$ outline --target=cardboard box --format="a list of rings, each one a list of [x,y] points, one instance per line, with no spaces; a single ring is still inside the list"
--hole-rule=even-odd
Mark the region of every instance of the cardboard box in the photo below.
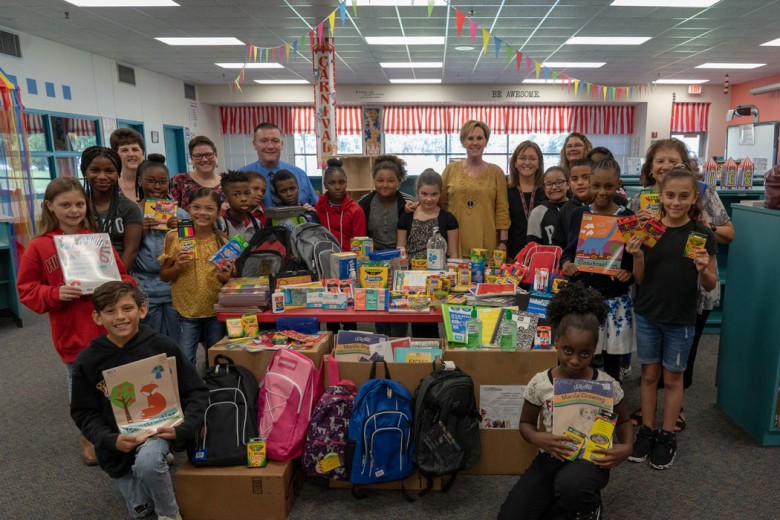
[[[298,462],[277,462],[269,461],[265,468],[249,468],[241,466],[227,467],[208,467],[198,468],[188,463],[177,470],[175,476],[176,497],[182,516],[190,520],[285,520],[292,509],[294,500],[303,485],[304,474]]]
[[[231,358],[235,364],[248,368],[255,376],[260,381],[264,375],[275,351],[249,352],[241,348],[228,349],[227,338],[223,338],[220,342],[215,345],[208,350],[208,357],[210,366],[214,363],[214,358],[219,354],[223,354]],[[318,343],[314,348],[297,351],[303,354],[314,362],[315,366],[319,367],[323,356],[331,352],[333,348],[333,334],[328,332],[327,337]]]
[[[399,490],[403,487],[407,490],[422,490],[426,488],[427,484],[427,480],[416,471],[411,475],[402,481],[399,480],[368,485],[359,486],[364,489]],[[348,489],[352,487],[352,483],[348,481],[329,480],[329,488]],[[432,491],[441,491],[442,480],[439,476],[432,479]]]
[[[496,349],[484,350],[446,349],[443,355],[445,360],[455,361],[456,366],[471,376],[474,382],[476,398],[479,406],[481,385],[526,385],[535,374],[557,365],[557,350],[543,351],[539,350],[508,352],[501,352]],[[521,474],[531,464],[539,449],[524,440],[517,429],[497,429],[493,430],[481,429],[481,456],[479,462],[463,473],[468,474]]]

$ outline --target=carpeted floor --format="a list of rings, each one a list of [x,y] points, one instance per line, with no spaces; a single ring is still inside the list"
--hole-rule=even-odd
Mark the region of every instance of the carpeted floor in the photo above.
[[[64,366],[50,344],[48,319],[25,311],[25,328],[17,329],[9,320],[0,321],[0,348],[3,352],[4,367],[0,379],[0,519],[129,519],[115,484],[97,467],[85,467],[78,457],[78,436],[67,412]],[[610,483],[603,494],[606,519],[771,519],[780,517],[780,495],[777,491],[776,472],[780,465],[780,449],[760,447],[716,407],[714,383],[718,336],[706,336],[702,342],[694,385],[686,395],[685,408],[689,427],[678,436],[679,453],[672,469],[657,472],[647,464],[626,463],[612,471]],[[355,500],[347,490],[333,490],[311,481],[306,483],[294,507],[291,519],[393,519],[397,518],[492,519],[517,476],[462,476],[448,494],[434,493],[409,505],[396,491],[375,492],[365,500]],[[637,365],[625,385],[630,410],[638,405],[638,369]]]

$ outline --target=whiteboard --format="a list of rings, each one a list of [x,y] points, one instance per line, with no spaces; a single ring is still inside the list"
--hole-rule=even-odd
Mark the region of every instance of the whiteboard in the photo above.
[[[726,154],[725,158],[731,157],[736,160],[740,160],[747,156],[754,162],[756,158],[767,158],[768,169],[774,167],[777,161],[778,143],[778,129],[780,123],[776,122],[754,123],[754,145],[746,145],[740,144],[740,126],[731,126],[727,127],[726,145]],[[756,176],[763,176],[764,171],[756,171]]]

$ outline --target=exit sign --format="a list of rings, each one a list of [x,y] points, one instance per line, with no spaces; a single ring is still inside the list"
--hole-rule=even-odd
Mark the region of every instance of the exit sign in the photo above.
[[[699,83],[694,85],[689,85],[688,88],[688,93],[691,94],[701,94],[702,92],[702,87]]]

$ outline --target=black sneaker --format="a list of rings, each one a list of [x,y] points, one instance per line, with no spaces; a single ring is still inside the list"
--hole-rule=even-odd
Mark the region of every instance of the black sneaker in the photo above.
[[[578,512],[575,517],[575,520],[601,520],[602,516],[601,514],[602,508],[600,506],[595,509],[587,512]]]
[[[629,461],[636,462],[644,462],[653,449],[655,440],[655,434],[653,430],[641,424],[637,433],[634,443],[632,454],[628,458]]]
[[[676,437],[675,433],[662,430],[657,430],[654,445],[650,454],[650,463],[653,468],[661,470],[666,469],[672,466],[676,453]]]

